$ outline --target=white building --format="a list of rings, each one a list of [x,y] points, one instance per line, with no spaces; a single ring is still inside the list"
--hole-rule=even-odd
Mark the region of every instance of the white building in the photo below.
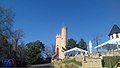
[[[113,47],[116,47],[118,49],[120,48],[120,28],[116,24],[112,28],[110,32],[108,35],[109,36],[110,40],[107,41],[95,47],[95,48],[102,48],[104,46],[108,44],[112,45]],[[113,45],[114,45],[114,46]]]

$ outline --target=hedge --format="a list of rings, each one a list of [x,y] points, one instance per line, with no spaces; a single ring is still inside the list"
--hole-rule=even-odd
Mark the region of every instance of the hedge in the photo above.
[[[109,68],[113,68],[116,64],[119,60],[120,62],[120,56],[107,56],[103,57],[104,62],[103,60],[103,66]]]

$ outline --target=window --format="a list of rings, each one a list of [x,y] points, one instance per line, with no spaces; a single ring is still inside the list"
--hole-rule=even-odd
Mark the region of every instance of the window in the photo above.
[[[113,40],[113,36],[112,34],[112,38]]]
[[[57,46],[57,54],[59,54],[59,48]]]
[[[116,34],[116,38],[119,38],[118,34]]]

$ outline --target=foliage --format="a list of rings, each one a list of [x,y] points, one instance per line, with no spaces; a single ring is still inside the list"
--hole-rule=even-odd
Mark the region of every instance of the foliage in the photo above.
[[[27,54],[26,56],[27,52],[27,50],[24,43],[22,41],[20,45],[18,45],[17,50],[17,56],[21,61],[23,65],[26,64],[26,60],[28,60],[26,58]]]
[[[22,38],[24,34],[25,33],[21,30],[13,30],[11,33],[12,44],[13,46],[13,50],[16,51],[18,44]]]
[[[12,10],[4,7],[2,6],[0,6],[0,37],[4,37],[3,36],[8,38],[10,36],[10,32],[12,27],[14,18],[14,14]]]
[[[104,63],[104,67],[113,68],[118,61],[120,61],[120,56],[105,56],[104,58],[103,56]]]
[[[110,46],[108,45],[106,45],[107,51],[110,51]]]
[[[0,45],[2,46],[8,44],[7,38],[3,36],[1,37],[0,38]]]
[[[72,48],[76,47],[76,42],[73,38],[69,38],[71,39],[68,39],[68,43],[66,47],[66,50],[68,50]]]
[[[13,30],[12,28],[14,20],[14,16],[15,16],[14,12],[10,9],[2,6],[0,4],[0,59],[3,60],[3,58],[6,59],[10,59],[14,58],[15,60],[20,59],[22,60],[20,61],[25,60],[20,58],[23,58],[23,54],[27,52],[25,52],[26,48],[24,47],[22,47],[22,45],[17,46],[20,40],[22,39],[23,35],[23,31],[17,30]],[[17,49],[18,46],[18,50],[14,50]],[[17,53],[17,57],[16,55]],[[25,59],[25,56],[24,57]],[[15,65],[16,67],[16,64]]]
[[[101,35],[95,35],[93,38],[93,42],[95,46],[98,46],[100,42],[101,39],[99,39],[103,36]],[[98,53],[98,48],[96,49],[97,51]]]
[[[76,42],[73,38],[69,38],[71,39],[68,39],[68,42],[65,48],[63,47],[61,48],[65,51],[68,50],[72,48],[76,47],[80,48],[84,50],[87,50],[87,45],[83,38],[82,37],[78,44],[76,44],[77,40]]]
[[[52,55],[56,54],[55,53],[55,44],[51,44],[52,51]]]
[[[52,52],[50,48],[50,47],[47,46],[43,49],[45,50],[41,52],[41,58],[44,59],[52,56]]]
[[[27,62],[31,64],[36,64],[40,62],[41,52],[43,49],[44,51],[44,44],[41,42],[37,40],[38,41],[27,43],[29,44],[26,44],[28,48],[27,51]]]
[[[11,57],[12,47],[13,46],[9,43],[8,39],[10,39],[10,36],[11,32],[14,19],[14,14],[12,10],[8,8],[6,8],[0,5],[0,52],[2,56],[0,58],[3,57]]]
[[[87,50],[87,45],[83,38],[82,37],[78,44],[78,48],[80,48],[84,50]]]
[[[107,49],[107,51],[109,51],[117,49],[117,46],[113,44],[107,44],[101,48]]]
[[[2,57],[7,57],[5,58],[10,57],[11,57],[12,51],[12,45],[10,45],[5,37],[1,37],[0,40],[0,53]]]

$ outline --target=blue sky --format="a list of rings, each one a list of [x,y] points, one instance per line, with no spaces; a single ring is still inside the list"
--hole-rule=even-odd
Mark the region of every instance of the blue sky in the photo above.
[[[25,42],[26,43],[37,40],[39,40],[46,44],[46,45],[50,45],[51,43],[55,43],[55,37],[57,33],[60,33],[62,25],[64,24],[65,25],[68,27],[68,40],[69,38],[73,38],[77,41],[78,41],[82,38],[84,38],[88,45],[89,40],[92,40],[94,35],[102,35],[102,37],[100,37],[101,41],[101,43],[106,41],[109,40],[108,34],[110,31],[113,25],[116,24],[120,27],[120,0],[0,0],[0,4],[1,4],[9,8],[12,8],[16,15],[15,18],[14,28],[17,29],[23,29],[23,30],[25,33],[25,35],[23,39]]]

